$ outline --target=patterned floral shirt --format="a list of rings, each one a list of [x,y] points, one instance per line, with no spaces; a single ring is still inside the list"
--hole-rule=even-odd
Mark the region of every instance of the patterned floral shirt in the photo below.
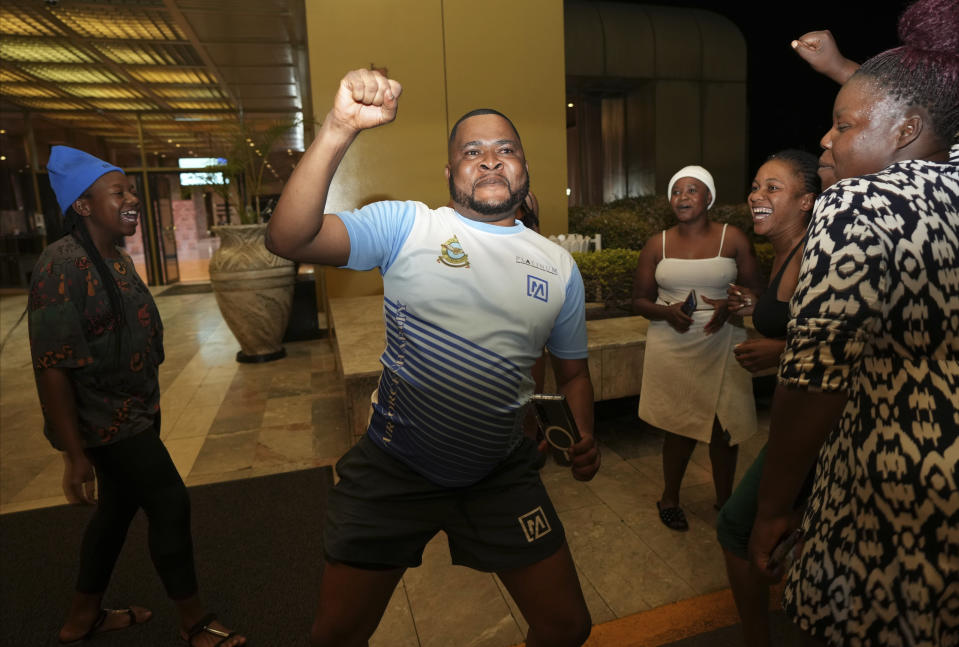
[[[137,273],[129,256],[121,251],[118,257],[104,259],[120,289],[125,317],[125,326],[120,326],[113,314],[107,291],[96,268],[81,245],[71,236],[66,236],[44,249],[33,272],[28,305],[30,345],[35,372],[47,368],[68,369],[75,391],[81,436],[87,448],[109,444],[132,436],[153,426],[159,407],[158,367],[163,360],[162,323],[152,295]],[[55,434],[45,424],[44,433],[54,447],[62,449]]]

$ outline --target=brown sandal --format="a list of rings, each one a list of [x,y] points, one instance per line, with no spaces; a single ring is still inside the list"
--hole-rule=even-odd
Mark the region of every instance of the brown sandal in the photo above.
[[[217,646],[222,645],[231,638],[237,635],[237,632],[226,632],[209,626],[216,618],[216,614],[210,612],[189,629],[186,637],[180,636],[190,647],[195,647],[192,640],[197,636],[203,633],[207,633],[222,638],[216,644]]]
[[[105,608],[100,610],[97,617],[85,634],[78,638],[67,641],[57,639],[59,643],[65,645],[70,645],[90,640],[96,635],[100,633],[104,633],[108,630],[100,631],[108,616],[118,614],[127,614],[130,619],[129,624],[122,627],[115,628],[116,630],[125,629],[133,626],[139,624],[135,613],[132,608],[120,609],[107,609]]]

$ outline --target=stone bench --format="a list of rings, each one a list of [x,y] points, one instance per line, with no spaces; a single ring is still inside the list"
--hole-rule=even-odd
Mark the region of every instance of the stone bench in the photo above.
[[[385,345],[385,326],[383,318],[381,295],[330,299],[330,318],[337,369],[344,382],[348,423],[351,445],[365,432],[368,421],[370,397],[376,387],[382,368],[379,359]],[[640,391],[648,319],[638,316],[631,316],[587,321],[589,366],[596,401],[638,395]],[[544,388],[547,392],[555,390],[555,381],[551,370],[547,370]]]

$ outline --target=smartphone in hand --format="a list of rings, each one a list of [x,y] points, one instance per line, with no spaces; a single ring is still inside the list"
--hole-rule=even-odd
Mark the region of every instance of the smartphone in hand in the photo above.
[[[698,301],[695,290],[690,290],[681,307],[681,311],[688,316],[692,316],[692,314],[697,308]]]
[[[555,449],[554,456],[558,463],[567,466],[571,464],[568,451],[571,446],[581,440],[581,436],[565,396],[561,394],[544,394],[540,393],[533,395],[531,399],[537,420],[547,442]]]
[[[770,571],[774,571],[781,567],[787,571],[798,556],[797,545],[803,536],[801,529],[796,529],[781,539],[771,553],[767,566]]]

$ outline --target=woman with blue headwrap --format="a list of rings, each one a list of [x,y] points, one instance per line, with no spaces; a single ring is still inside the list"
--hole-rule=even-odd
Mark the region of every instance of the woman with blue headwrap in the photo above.
[[[160,438],[160,419],[158,367],[163,360],[163,328],[154,300],[128,257],[115,243],[136,231],[141,207],[134,183],[122,170],[84,152],[65,146],[54,146],[47,166],[52,186],[64,215],[67,235],[45,248],[33,272],[28,306],[31,350],[38,391],[44,414],[46,438],[64,455],[64,492],[70,504],[97,504],[82,543],[76,592],[58,637],[61,644],[86,640],[99,633],[146,622],[153,615],[146,608],[102,609],[102,599],[134,514],[142,507],[148,517],[150,554],[167,592],[180,611],[181,637],[195,647],[244,645],[245,638],[228,631],[205,610],[198,596],[190,524],[190,505],[186,488]],[[94,498],[94,475],[99,486],[99,499]]]

